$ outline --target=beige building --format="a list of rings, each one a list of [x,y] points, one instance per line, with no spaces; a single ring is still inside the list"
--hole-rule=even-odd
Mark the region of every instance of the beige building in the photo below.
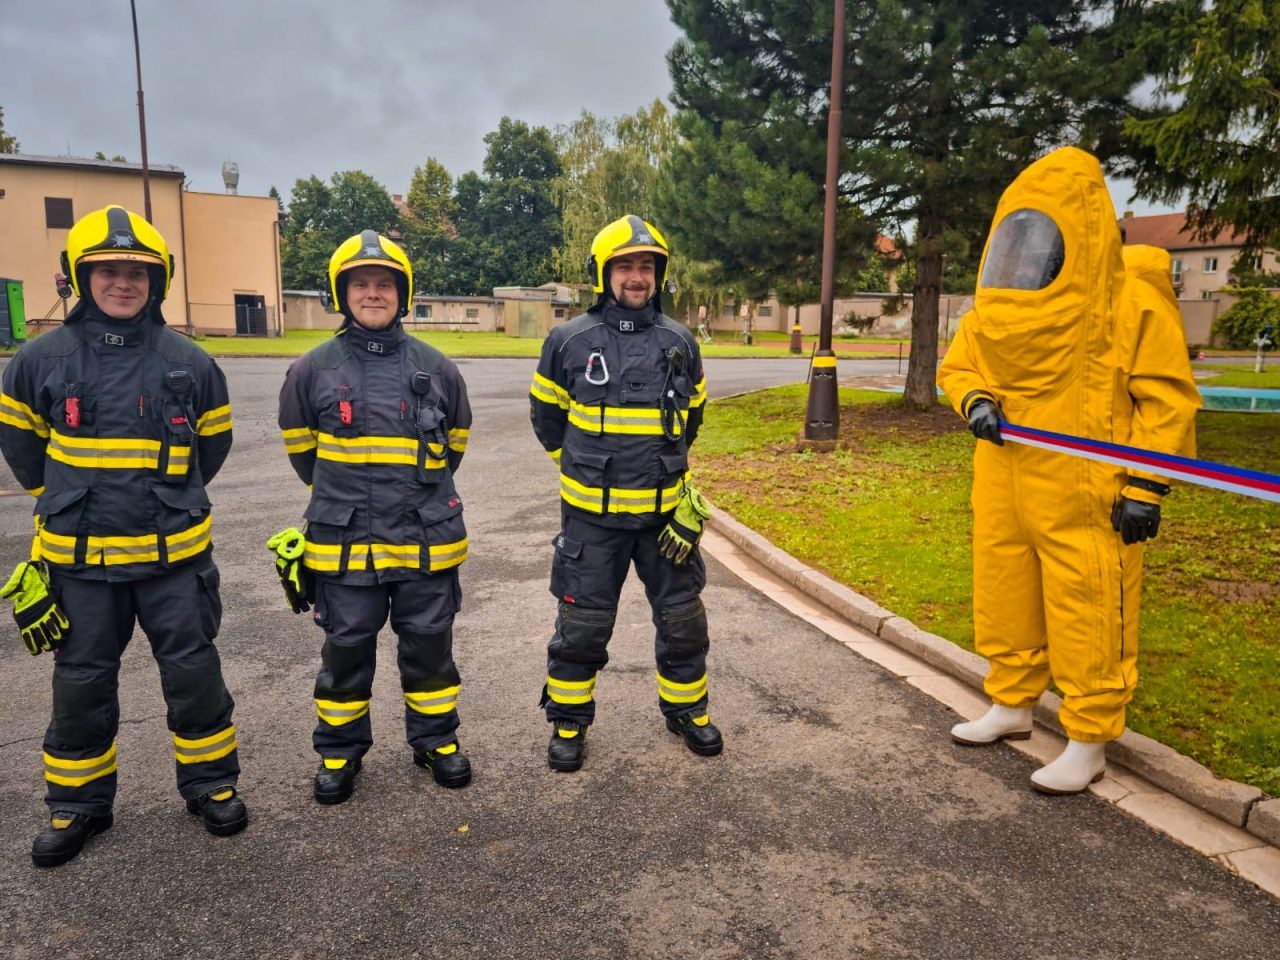
[[[504,331],[507,302],[500,298],[460,296],[414,296],[411,310],[404,320],[405,328],[411,330],[428,330],[494,332]],[[333,330],[339,326],[342,317],[327,305],[319,292],[311,291],[285,290],[283,296],[285,330]]]
[[[279,205],[274,198],[198,193],[183,190],[184,174],[178,167],[150,164],[151,219],[168,244],[176,265],[164,311],[168,324],[197,334],[230,336],[241,332],[275,336],[283,332],[278,229]],[[23,281],[28,323],[58,322],[75,301],[61,301],[54,285],[69,228],[79,217],[113,203],[144,214],[142,165],[112,161],[14,154],[0,156],[0,277]]]

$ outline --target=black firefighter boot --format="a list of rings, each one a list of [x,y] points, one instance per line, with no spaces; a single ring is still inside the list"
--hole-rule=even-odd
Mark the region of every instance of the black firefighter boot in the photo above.
[[[467,785],[471,778],[471,767],[469,759],[461,752],[459,745],[456,741],[425,751],[414,751],[413,760],[416,766],[429,770],[438,785],[448,788],[460,788]]]
[[[212,834],[218,836],[230,836],[244,829],[248,821],[247,810],[243,801],[238,797],[234,786],[225,784],[213,788],[199,797],[186,800],[186,807],[189,813],[201,816],[206,829]]]
[[[49,825],[43,828],[34,841],[31,854],[35,866],[48,867],[61,865],[76,857],[82,850],[89,838],[110,828],[113,824],[113,814],[94,815],[64,811],[52,811]]]
[[[720,754],[723,748],[723,739],[719,730],[710,722],[707,713],[696,716],[684,715],[677,717],[666,717],[666,725],[668,730],[682,737],[690,750],[701,756],[714,756]]]
[[[319,769],[314,778],[314,796],[316,801],[324,806],[345,803],[352,795],[356,776],[360,771],[363,762],[358,758],[350,759],[338,757],[327,757],[322,759]]]
[[[548,761],[551,769],[558,772],[575,772],[582,767],[586,751],[585,741],[586,737],[586,726],[572,721],[562,719],[554,721],[553,731],[548,749]]]

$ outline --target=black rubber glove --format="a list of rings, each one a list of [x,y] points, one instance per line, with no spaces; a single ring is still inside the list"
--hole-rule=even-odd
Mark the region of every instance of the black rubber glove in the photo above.
[[[1120,533],[1123,543],[1127,545],[1155,538],[1158,532],[1161,516],[1161,505],[1120,497],[1113,508],[1111,519],[1113,529]]]
[[[998,445],[1005,445],[1000,433],[1000,420],[996,405],[989,400],[981,399],[976,401],[970,406],[968,420],[970,432],[978,439],[987,440]]]

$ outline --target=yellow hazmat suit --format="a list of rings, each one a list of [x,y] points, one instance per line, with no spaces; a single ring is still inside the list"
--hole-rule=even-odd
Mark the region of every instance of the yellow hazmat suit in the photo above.
[[[939,384],[962,417],[981,399],[999,404],[1003,418],[1016,424],[1171,453],[1185,453],[1199,405],[1164,255],[1162,269],[1146,251],[1135,256],[1135,281],[1127,284],[1114,208],[1097,159],[1079,149],[1063,147],[1031,165],[1004,191],[983,256],[974,307],[964,318],[939,371]],[[1072,740],[1099,743],[1117,738],[1124,729],[1124,708],[1135,690],[1142,543],[1125,546],[1110,521],[1118,497],[1158,504],[1161,494],[1131,485],[1121,468],[1023,445],[979,442],[974,453],[974,606],[976,649],[990,661],[985,689],[994,704],[1016,708],[1031,707],[1053,678],[1065,696],[1059,719]]]

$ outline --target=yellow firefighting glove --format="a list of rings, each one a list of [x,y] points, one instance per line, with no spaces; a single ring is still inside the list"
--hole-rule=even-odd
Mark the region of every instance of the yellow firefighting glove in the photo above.
[[[686,486],[679,502],[668,524],[657,537],[661,554],[678,566],[685,563],[690,553],[700,540],[705,522],[710,516],[710,509],[702,495],[693,486]]]
[[[23,639],[33,656],[45,651],[56,651],[71,626],[65,614],[50,594],[48,573],[42,562],[26,561],[18,565],[0,591],[0,595],[14,604],[14,616]]]
[[[294,613],[301,613],[310,610],[310,602],[314,600],[314,583],[311,573],[304,567],[302,559],[305,551],[306,543],[304,535],[295,528],[287,528],[268,538],[267,547],[275,553],[275,565],[285,593],[287,604]]]

